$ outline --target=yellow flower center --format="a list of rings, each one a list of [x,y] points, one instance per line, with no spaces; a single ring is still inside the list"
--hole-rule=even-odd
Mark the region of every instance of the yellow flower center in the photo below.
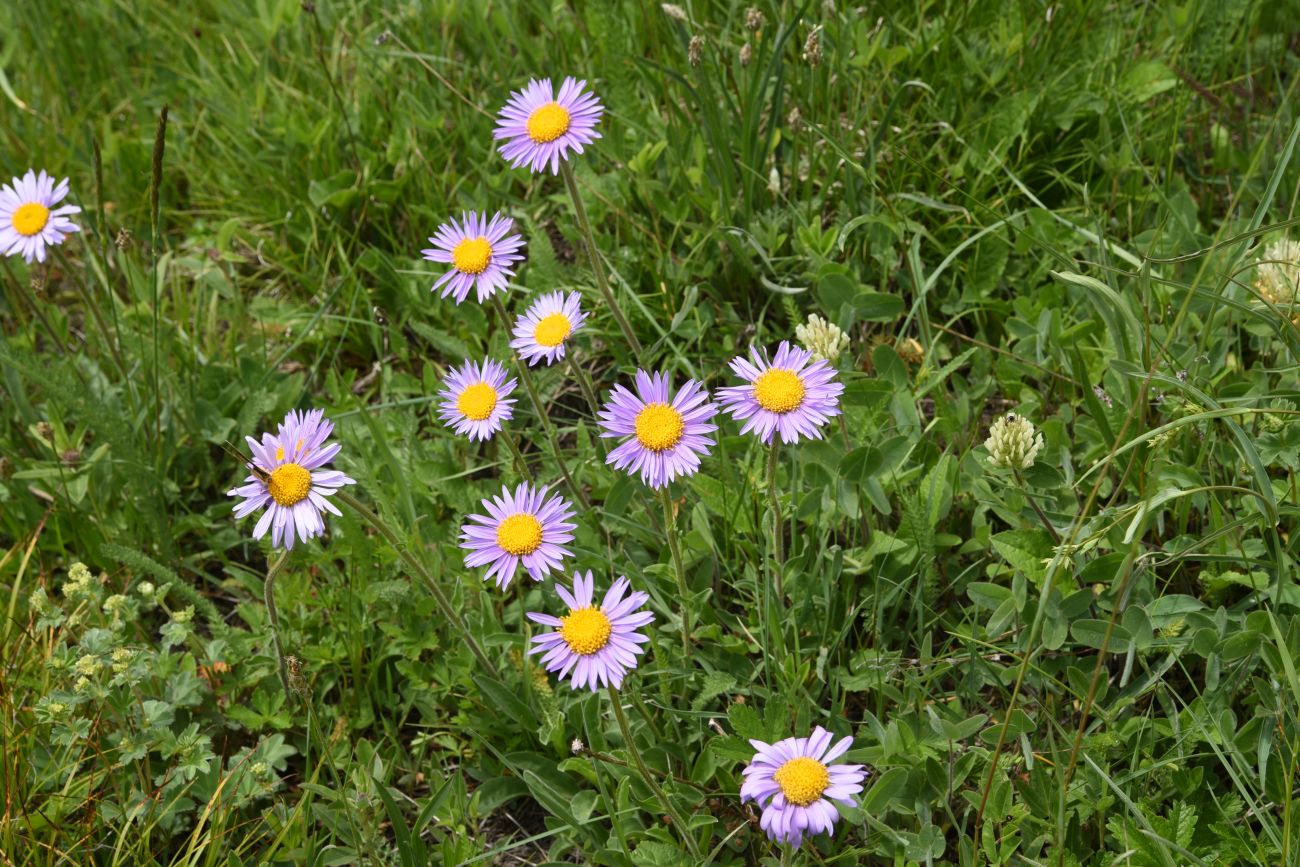
[[[491,243],[483,235],[475,238],[465,238],[458,243],[453,250],[452,255],[453,265],[461,272],[475,275],[483,273],[488,266],[492,251]]]
[[[650,403],[639,411],[635,419],[635,435],[637,440],[643,447],[657,452],[672,448],[679,442],[684,432],[684,421],[682,415],[671,406],[665,403]]]
[[[797,806],[806,807],[819,799],[829,784],[829,774],[825,764],[808,757],[797,757],[786,762],[772,775],[788,802]]]
[[[595,653],[607,645],[612,632],[612,624],[609,618],[600,610],[594,606],[572,611],[568,616],[561,618],[560,635],[572,651],[581,655],[589,655]]]
[[[496,406],[498,398],[496,390],[488,383],[479,382],[470,385],[464,389],[457,400],[457,406],[462,415],[473,421],[480,421],[488,418]]]
[[[275,502],[282,506],[292,506],[307,497],[311,484],[310,472],[298,464],[288,463],[280,466],[273,471],[267,486],[269,493]]]
[[[12,213],[12,226],[19,234],[30,237],[40,232],[48,223],[50,212],[47,207],[39,203],[33,202],[21,205]]]
[[[558,312],[549,315],[539,321],[535,329],[534,336],[536,342],[543,346],[554,347],[562,343],[571,333],[572,327],[568,318],[563,312]]]
[[[787,413],[799,407],[805,395],[805,387],[797,374],[783,368],[769,368],[753,383],[753,396],[762,408],[775,413]]]
[[[568,110],[556,102],[552,101],[535,109],[529,117],[527,123],[527,131],[530,138],[533,142],[540,144],[553,142],[568,131],[571,118]]]
[[[500,523],[497,532],[497,544],[510,555],[520,556],[531,554],[542,544],[542,525],[535,516],[525,513],[518,513],[509,516]]]

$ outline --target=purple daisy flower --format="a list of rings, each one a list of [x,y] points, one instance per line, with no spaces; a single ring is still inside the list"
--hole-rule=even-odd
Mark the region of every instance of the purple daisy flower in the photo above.
[[[755,432],[763,443],[771,443],[774,432],[779,432],[783,443],[794,443],[802,437],[821,439],[820,427],[832,417],[840,414],[839,399],[844,387],[833,380],[836,371],[827,361],[817,361],[809,365],[811,351],[793,347],[783,340],[769,363],[765,352],[751,347],[751,361],[739,356],[730,361],[731,369],[748,384],[719,388],[719,398],[727,411],[738,421],[744,421],[741,433]]]
[[[46,247],[62,244],[67,235],[81,230],[66,217],[81,211],[79,207],[71,205],[55,208],[68,194],[68,178],[57,183],[43,170],[37,175],[32,168],[21,179],[14,177],[10,184],[0,187],[0,250],[9,256],[22,255],[29,265],[33,260],[45,262]]]
[[[648,593],[640,591],[625,594],[631,583],[624,577],[619,577],[606,593],[599,607],[594,606],[594,578],[589,570],[585,576],[580,572],[575,573],[572,594],[557,583],[556,590],[570,610],[568,615],[558,618],[547,614],[528,612],[527,617],[536,623],[554,627],[554,631],[532,637],[528,654],[545,653],[542,662],[548,671],[557,672],[561,680],[572,671],[570,682],[574,691],[588,686],[593,692],[603,685],[620,687],[626,673],[637,666],[637,658],[650,638],[636,631],[655,620],[652,612],[639,610],[649,599]]]
[[[542,296],[522,315],[516,321],[513,331],[515,338],[510,344],[531,367],[543,360],[549,365],[565,357],[565,346],[567,339],[582,328],[587,315],[580,308],[580,293],[573,291],[566,296],[561,292],[554,292]]]
[[[514,92],[499,114],[493,137],[502,141],[498,148],[501,154],[515,168],[526,164],[534,173],[543,172],[549,162],[552,174],[558,174],[560,160],[567,160],[569,149],[582,154],[583,146],[602,136],[594,130],[603,113],[603,107],[594,94],[583,92],[587,82],[566,76],[557,95],[549,78],[531,81],[522,91]]]
[[[661,488],[679,476],[691,475],[699,469],[700,455],[707,455],[714,441],[709,435],[717,426],[708,423],[719,410],[709,399],[708,393],[697,381],[689,380],[672,397],[667,373],[650,374],[638,369],[635,379],[636,394],[621,385],[616,385],[606,406],[600,413],[601,437],[632,437],[610,452],[606,462],[632,474],[639,473],[643,482],[652,488]]]
[[[453,368],[444,381],[445,388],[438,394],[443,401],[438,411],[444,422],[458,434],[467,435],[471,441],[490,439],[501,427],[503,421],[511,419],[514,399],[507,399],[518,383],[515,379],[506,379],[506,369],[494,360],[486,359],[480,365],[468,360],[459,368]]]
[[[469,568],[491,564],[483,580],[496,577],[498,586],[505,590],[521,563],[534,580],[541,581],[551,570],[560,568],[563,557],[573,556],[571,551],[563,544],[572,541],[576,524],[570,522],[574,515],[569,503],[560,496],[547,497],[548,487],[535,489],[525,482],[518,486],[513,493],[503,486],[501,496],[482,500],[482,504],[488,515],[471,515],[461,529],[461,548],[467,551],[464,564]]]
[[[743,772],[745,780],[740,790],[742,803],[752,799],[763,809],[759,825],[772,840],[800,847],[804,834],[833,833],[833,825],[839,817],[832,801],[855,807],[852,795],[862,791],[866,773],[861,765],[832,764],[852,746],[852,737],[845,737],[832,746],[832,733],[817,725],[809,738],[788,738],[773,744],[751,739],[750,743],[757,751],[750,764]]]
[[[245,437],[253,455],[246,484],[228,492],[228,496],[244,498],[233,510],[237,520],[263,507],[267,507],[254,529],[253,537],[260,540],[270,528],[273,545],[292,549],[296,536],[303,541],[324,534],[323,512],[342,514],[327,500],[343,486],[356,483],[353,479],[338,471],[320,469],[334,459],[341,447],[338,443],[325,444],[333,430],[333,423],[324,419],[322,409],[309,412],[291,411],[279,426],[276,434],[264,433],[260,443],[252,437]]]
[[[525,257],[518,252],[525,244],[520,234],[507,235],[513,227],[513,220],[498,212],[489,220],[473,210],[462,214],[460,222],[453,218],[441,225],[435,235],[428,239],[435,246],[421,251],[425,260],[452,265],[451,269],[434,282],[431,292],[442,288],[441,298],[453,295],[457,304],[463,303],[471,288],[476,288],[478,302],[482,303],[499,290],[505,288],[515,272],[515,265]]]

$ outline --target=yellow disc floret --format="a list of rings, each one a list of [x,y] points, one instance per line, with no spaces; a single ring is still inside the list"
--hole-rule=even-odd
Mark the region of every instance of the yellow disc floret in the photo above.
[[[800,807],[806,807],[819,799],[829,784],[829,774],[825,764],[808,757],[797,757],[786,762],[774,773],[773,778],[780,787],[787,802]]]
[[[467,386],[461,393],[457,401],[457,409],[468,419],[474,421],[481,421],[488,418],[497,405],[498,396],[496,391],[489,383],[479,382]]]
[[[292,506],[306,498],[311,486],[310,472],[298,464],[287,463],[280,466],[273,471],[267,484],[268,493],[277,504],[287,507]]]
[[[635,419],[635,435],[637,440],[643,447],[657,452],[672,448],[680,441],[684,432],[684,421],[681,413],[667,403],[650,403],[640,410]]]
[[[483,273],[488,267],[492,252],[491,243],[483,236],[472,238],[465,238],[456,245],[452,252],[452,261],[455,268],[464,273],[476,275]]]
[[[582,655],[593,654],[606,646],[612,633],[612,624],[608,616],[596,607],[588,607],[572,611],[568,616],[561,618],[560,635],[573,652]]]
[[[497,531],[497,544],[510,555],[521,556],[533,553],[541,546],[543,533],[542,526],[535,516],[527,513],[519,513],[506,517],[499,525]]]
[[[805,395],[805,388],[798,375],[789,370],[781,368],[769,368],[753,382],[753,396],[762,408],[775,413],[787,413],[799,407]]]
[[[12,215],[12,228],[21,235],[30,237],[35,235],[44,229],[49,220],[50,212],[45,205],[35,202],[31,202],[22,205],[15,210]]]
[[[557,102],[553,101],[540,106],[532,112],[527,121],[527,132],[533,143],[542,144],[553,142],[568,131],[571,119],[569,111]]]
[[[548,347],[554,347],[559,345],[571,334],[572,326],[570,320],[564,313],[559,312],[548,315],[539,321],[534,332],[534,338],[538,344]]]

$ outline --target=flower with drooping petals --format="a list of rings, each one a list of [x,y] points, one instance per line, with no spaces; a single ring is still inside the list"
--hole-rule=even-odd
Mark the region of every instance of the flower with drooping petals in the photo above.
[[[619,577],[608,590],[599,606],[594,605],[594,578],[589,570],[585,575],[575,572],[572,595],[558,582],[555,589],[569,609],[569,614],[559,617],[528,611],[527,617],[538,624],[553,627],[553,631],[534,636],[528,654],[545,653],[541,661],[548,671],[557,672],[560,679],[571,673],[570,682],[574,691],[586,687],[594,692],[601,686],[620,687],[627,672],[636,667],[637,660],[650,638],[636,631],[655,620],[652,612],[640,610],[650,597],[643,591],[627,593],[631,583],[624,577]]]
[[[338,443],[325,444],[333,430],[333,423],[325,419],[321,409],[308,412],[290,411],[275,434],[263,433],[261,442],[246,436],[253,458],[248,466],[252,472],[242,486],[228,492],[228,496],[244,498],[233,510],[237,520],[265,506],[265,511],[253,530],[253,537],[260,540],[270,528],[273,545],[291,549],[296,537],[303,541],[322,535],[325,529],[322,512],[341,514],[328,499],[342,487],[356,482],[341,472],[321,469],[335,458],[341,447]]]
[[[428,239],[435,246],[421,251],[426,260],[451,265],[450,269],[433,283],[431,292],[442,288],[441,297],[454,296],[457,305],[463,302],[472,288],[476,289],[477,299],[481,304],[499,290],[504,289],[515,272],[515,265],[524,258],[520,251],[525,244],[520,234],[509,234],[514,220],[498,212],[488,221],[486,214],[470,211],[462,214],[459,223],[454,217],[441,225],[435,235]]]
[[[549,162],[552,174],[558,174],[560,161],[567,160],[569,150],[583,153],[583,146],[602,136],[594,129],[605,110],[594,93],[583,93],[587,82],[567,76],[556,93],[549,78],[531,81],[522,91],[514,92],[499,114],[493,136],[500,141],[498,148],[502,156],[515,168],[526,164],[533,173],[544,172]]]
[[[468,360],[459,368],[453,368],[444,381],[444,389],[439,393],[442,403],[438,411],[444,422],[458,434],[467,435],[471,441],[489,439],[501,428],[502,422],[512,418],[512,408],[515,400],[508,397],[514,390],[518,381],[507,378],[506,368],[492,359],[486,359],[480,365]]]
[[[840,414],[839,399],[844,387],[834,380],[836,370],[825,361],[813,361],[810,351],[793,347],[783,340],[771,360],[757,348],[751,348],[750,358],[736,357],[730,363],[731,369],[747,384],[719,389],[719,398],[726,410],[738,421],[744,422],[741,433],[754,432],[764,444],[770,443],[776,432],[784,443],[793,443],[804,437],[818,439],[822,437],[820,428],[832,417]]]
[[[1264,247],[1256,268],[1255,287],[1263,299],[1277,307],[1290,308],[1296,306],[1300,291],[1300,242],[1286,237]]]
[[[845,737],[832,746],[832,733],[817,725],[809,738],[786,738],[772,745],[752,738],[749,742],[758,751],[743,772],[745,779],[740,791],[742,803],[753,800],[763,809],[759,825],[771,839],[799,848],[806,834],[833,833],[833,826],[839,817],[832,801],[855,807],[853,795],[862,791],[866,773],[861,765],[834,764],[852,746],[852,737]]]
[[[661,488],[676,478],[693,474],[698,470],[701,456],[709,454],[716,426],[709,423],[719,408],[710,401],[708,392],[697,381],[689,380],[672,396],[668,374],[651,374],[638,369],[635,379],[636,393],[617,384],[599,418],[602,438],[630,438],[610,452],[606,462],[633,475],[639,473],[643,482],[652,488]]]
[[[489,565],[484,581],[495,577],[499,588],[506,589],[521,563],[533,580],[540,581],[552,570],[561,567],[562,559],[573,554],[564,544],[572,541],[576,524],[571,522],[574,514],[569,502],[560,496],[549,497],[546,485],[536,489],[524,482],[512,492],[503,486],[501,495],[481,501],[487,515],[471,515],[461,529],[461,548],[466,551],[465,564],[468,568]]]
[[[81,211],[79,207],[72,205],[54,207],[68,195],[68,178],[56,183],[43,169],[38,176],[32,168],[21,178],[14,177],[10,183],[0,188],[0,251],[9,256],[22,255],[27,263],[35,261],[45,262],[46,248],[61,244],[66,236],[81,229],[67,218]]]
[[[558,291],[541,296],[523,315],[517,318],[513,331],[515,338],[510,344],[531,367],[542,361],[549,365],[565,357],[566,340],[583,327],[586,317],[580,306],[580,294],[575,290],[566,295]]]

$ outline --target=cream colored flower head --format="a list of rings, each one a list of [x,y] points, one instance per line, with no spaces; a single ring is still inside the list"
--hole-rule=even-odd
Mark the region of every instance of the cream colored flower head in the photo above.
[[[795,330],[797,339],[802,346],[811,353],[814,361],[825,361],[833,364],[838,357],[849,344],[849,337],[839,327],[813,313],[804,324],[797,325]]]
[[[1037,453],[1043,448],[1044,442],[1041,432],[1036,433],[1034,426],[1027,418],[1012,412],[994,422],[990,429],[990,434],[985,443],[985,447],[989,453],[989,461],[993,466],[1021,470],[1030,468],[1034,463]]]
[[[1284,238],[1265,247],[1256,268],[1255,288],[1263,299],[1277,306],[1289,306],[1300,303],[1298,296],[1300,288],[1300,241]]]

